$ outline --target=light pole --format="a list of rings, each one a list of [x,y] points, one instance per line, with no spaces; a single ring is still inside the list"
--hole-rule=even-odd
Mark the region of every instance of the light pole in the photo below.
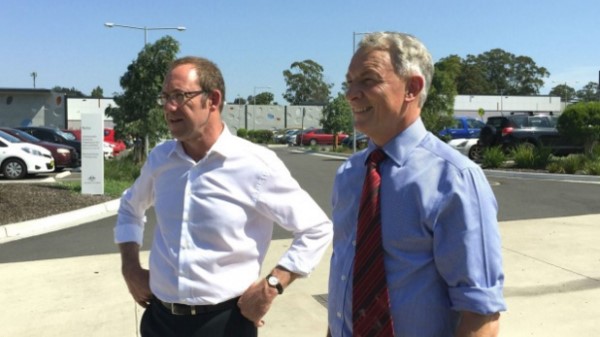
[[[353,32],[353,43],[352,56],[354,56],[356,49],[356,36],[368,34],[371,32]],[[353,121],[353,153],[356,152],[356,129]]]
[[[268,86],[255,86],[253,89],[253,130],[255,130],[256,111],[256,89],[272,89]]]
[[[116,27],[132,29],[140,30],[144,30],[144,48],[147,44],[147,34],[148,30],[171,30],[184,31],[187,29],[183,26],[173,27],[159,27],[135,26],[118,24],[110,22],[104,23],[105,27],[110,28]],[[145,136],[145,148],[146,156],[149,152],[149,138],[147,133]]]
[[[564,94],[564,108],[566,108],[568,104],[569,100],[569,91],[568,89],[570,88],[567,83],[567,81],[564,82],[552,81],[552,83],[557,83],[564,86],[561,94],[561,97],[563,92]],[[578,85],[576,84],[580,81],[574,81],[575,85]],[[574,88],[571,89],[575,90]]]
[[[118,27],[125,28],[135,29],[144,31],[144,47],[147,43],[147,32],[150,30],[172,30],[185,31],[186,27],[181,26],[175,27],[146,27],[126,25],[118,24],[110,22],[106,22],[104,25],[108,28]]]
[[[36,86],[36,82],[37,72],[35,72],[35,71],[30,74],[32,76],[33,80],[33,87],[35,90]]]

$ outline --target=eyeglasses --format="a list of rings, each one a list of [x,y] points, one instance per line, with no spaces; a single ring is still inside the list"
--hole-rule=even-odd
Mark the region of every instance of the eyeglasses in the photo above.
[[[170,102],[174,102],[177,106],[181,105],[190,99],[200,94],[209,93],[205,90],[200,90],[198,91],[182,92],[180,91],[169,94],[167,93],[162,93],[158,96],[157,101],[159,105],[163,106]]]

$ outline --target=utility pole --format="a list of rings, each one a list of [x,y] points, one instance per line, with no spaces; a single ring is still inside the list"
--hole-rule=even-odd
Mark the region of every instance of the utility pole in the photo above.
[[[33,71],[35,72],[33,72],[29,75],[32,76],[33,80],[33,88],[36,88],[36,82],[37,72]]]

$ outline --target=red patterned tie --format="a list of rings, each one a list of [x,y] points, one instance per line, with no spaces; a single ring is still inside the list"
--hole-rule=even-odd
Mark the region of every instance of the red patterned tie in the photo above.
[[[370,154],[367,164],[367,171],[362,192],[358,220],[356,246],[353,275],[353,337],[373,336],[372,337],[394,336],[392,320],[390,313],[389,299],[383,255],[379,194],[381,179],[379,171],[379,164],[387,157],[382,149],[377,149]]]

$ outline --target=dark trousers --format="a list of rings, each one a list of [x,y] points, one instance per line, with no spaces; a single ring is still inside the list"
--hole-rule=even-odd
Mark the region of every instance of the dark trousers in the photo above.
[[[232,308],[219,311],[215,311],[196,315],[173,315],[160,303],[155,300],[151,302],[150,306],[146,309],[142,317],[140,329],[142,337],[257,337],[257,329],[252,322],[246,319],[241,313],[240,309],[236,306]]]

